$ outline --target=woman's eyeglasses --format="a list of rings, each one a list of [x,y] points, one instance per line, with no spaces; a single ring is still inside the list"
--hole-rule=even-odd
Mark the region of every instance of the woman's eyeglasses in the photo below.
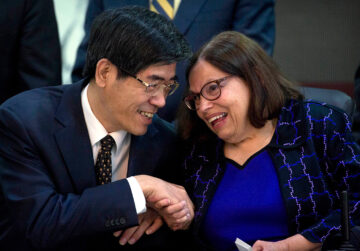
[[[220,79],[214,80],[205,84],[202,88],[201,87],[200,93],[196,94],[193,93],[186,96],[185,96],[183,100],[187,107],[191,110],[196,110],[198,105],[200,104],[200,95],[206,99],[206,100],[213,101],[217,99],[221,96],[221,83],[230,77],[232,76],[230,75]]]

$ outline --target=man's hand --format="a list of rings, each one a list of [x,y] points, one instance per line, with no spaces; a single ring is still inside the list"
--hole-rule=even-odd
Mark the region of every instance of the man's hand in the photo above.
[[[134,226],[136,227],[129,228],[123,231],[118,231],[113,234],[116,237],[120,237],[119,242],[120,245],[124,245],[127,243],[131,244],[131,245],[137,242],[145,232],[148,236],[149,235],[155,232],[163,225],[163,221],[161,217],[157,212],[150,208],[148,208],[146,213],[141,214],[138,216],[139,220],[139,226]]]
[[[143,175],[135,176],[139,184],[142,189],[148,206],[154,209],[160,213],[163,217],[171,229],[176,230],[181,229],[185,229],[189,226],[191,222],[194,217],[194,206],[186,192],[184,187],[164,181],[160,179],[151,176]]]

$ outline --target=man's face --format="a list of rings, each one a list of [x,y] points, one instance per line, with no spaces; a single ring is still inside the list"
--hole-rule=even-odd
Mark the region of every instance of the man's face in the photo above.
[[[125,78],[117,79],[117,70],[115,66],[111,64],[111,68],[108,73],[106,83],[99,91],[98,97],[100,102],[96,105],[97,109],[97,113],[93,110],[95,115],[103,125],[108,132],[124,130],[134,135],[142,135],[146,133],[148,125],[151,124],[153,115],[157,112],[158,109],[164,106],[166,97],[162,91],[158,91],[150,95],[145,91],[146,87],[137,80],[130,76]],[[168,82],[175,79],[176,62],[172,64],[162,65],[157,64],[150,66],[136,74],[136,77],[148,83],[159,83]]]

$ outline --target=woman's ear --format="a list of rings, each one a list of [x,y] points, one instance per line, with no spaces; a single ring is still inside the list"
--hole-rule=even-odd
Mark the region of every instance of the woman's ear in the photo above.
[[[113,73],[111,72],[114,70],[114,66],[108,59],[104,58],[103,58],[99,60],[96,65],[95,76],[95,82],[99,87],[103,87],[107,85],[106,84],[112,76]]]

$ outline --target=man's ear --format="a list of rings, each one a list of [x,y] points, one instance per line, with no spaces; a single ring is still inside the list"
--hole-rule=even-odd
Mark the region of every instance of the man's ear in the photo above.
[[[99,60],[96,65],[95,76],[95,83],[100,87],[104,87],[109,80],[112,76],[114,70],[114,66],[113,65],[108,59],[104,58],[103,58]]]

